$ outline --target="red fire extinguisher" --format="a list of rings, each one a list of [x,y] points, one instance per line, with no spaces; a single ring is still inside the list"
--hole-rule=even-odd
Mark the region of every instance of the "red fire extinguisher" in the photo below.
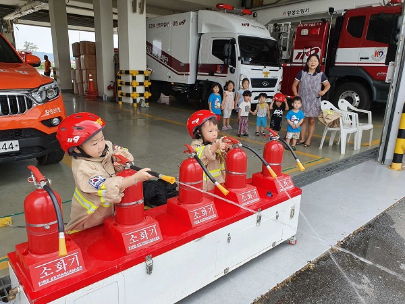
[[[289,149],[293,156],[296,160],[298,166],[301,171],[304,171],[305,169],[299,160],[297,156],[290,146],[284,139],[280,138],[278,134],[274,131],[268,128],[266,128],[272,135],[265,135],[270,137],[269,142],[267,142],[264,148],[263,155],[264,159],[270,164],[274,171],[276,175],[281,175],[283,157],[284,151],[284,147],[282,143]],[[269,173],[267,169],[263,163],[262,170],[262,174],[269,177]]]
[[[142,181],[129,187],[124,190],[124,195],[119,203],[115,204],[115,214],[116,222],[121,225],[135,225],[143,221],[145,216],[144,213],[143,186]],[[113,155],[121,161],[118,162],[124,165],[124,169],[117,174],[117,176],[128,177],[133,175],[137,172],[131,169],[129,160],[121,155]]]
[[[226,171],[225,182],[226,188],[239,189],[246,187],[247,169],[247,156],[245,152],[241,149],[241,145],[239,141],[230,137],[225,137],[224,140],[229,143],[233,144],[231,149],[227,152],[226,156],[225,167]]]
[[[107,87],[108,90],[113,90],[113,99],[115,102],[116,98],[116,89],[115,82],[113,81],[111,81],[109,85]]]
[[[49,187],[50,180],[46,179],[35,166],[27,166],[32,173],[28,181],[32,183],[36,186],[36,190],[30,193],[26,198],[24,202],[24,208],[29,251],[34,254],[47,254],[59,251],[59,256],[65,256],[67,253],[65,240],[64,225],[62,215],[61,199],[59,195]]]
[[[144,217],[144,207],[143,190],[143,186],[142,182],[138,182],[136,185],[132,185],[124,190],[124,195],[120,202],[115,205],[116,208],[115,213],[117,223],[123,225],[135,225],[143,221]],[[132,165],[130,161],[121,155],[118,154],[113,156],[119,159],[119,163],[123,164],[125,169],[119,172],[117,175],[118,176],[126,177],[134,175],[138,171],[142,169],[133,165]],[[175,178],[170,176],[163,175],[153,171],[147,171],[151,175],[157,177],[168,182],[172,184],[175,182]]]
[[[182,203],[190,204],[191,203],[197,203],[201,202],[202,198],[203,178],[203,171],[208,177],[225,196],[230,192],[216,181],[214,177],[210,173],[199,158],[194,149],[189,145],[184,145],[188,148],[183,153],[190,153],[190,158],[183,161],[180,167],[180,171],[179,178],[180,182],[178,199]],[[189,188],[187,185],[193,186]]]
[[[227,154],[226,165],[226,185],[231,188],[242,188],[246,186],[247,162],[247,155],[240,147],[246,148],[252,152],[262,161],[264,170],[266,171],[266,176],[270,175],[273,177],[277,176],[270,166],[270,164],[258,153],[252,148],[231,137],[224,137],[224,140],[229,142],[233,144],[234,148],[230,150]]]

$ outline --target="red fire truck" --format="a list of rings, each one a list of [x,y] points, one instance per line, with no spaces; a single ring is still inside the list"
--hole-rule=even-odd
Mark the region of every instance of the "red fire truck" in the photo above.
[[[287,57],[284,46],[284,56],[282,90],[283,94],[292,95],[291,86],[297,73],[305,66],[307,57],[311,54],[318,54],[321,59],[321,69],[328,77],[331,87],[326,98],[334,103],[343,98],[349,101],[355,106],[362,109],[370,109],[372,101],[381,102],[386,102],[389,90],[389,83],[385,82],[389,62],[394,61],[396,49],[396,41],[395,37],[399,26],[402,7],[401,0],[393,0],[385,5],[363,7],[346,10],[338,17],[333,19],[334,9],[329,7],[330,20],[323,19],[293,23],[274,23],[269,26],[272,36],[281,40],[280,45],[293,45]]]

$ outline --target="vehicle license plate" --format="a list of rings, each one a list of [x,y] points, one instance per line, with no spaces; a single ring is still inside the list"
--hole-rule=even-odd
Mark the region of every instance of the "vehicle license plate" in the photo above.
[[[18,140],[13,140],[9,141],[0,141],[0,153],[4,153],[11,152],[19,151],[20,149]]]

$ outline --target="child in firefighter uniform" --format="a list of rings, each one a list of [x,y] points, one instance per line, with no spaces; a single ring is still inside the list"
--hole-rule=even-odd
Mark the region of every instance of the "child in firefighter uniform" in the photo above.
[[[143,169],[131,176],[127,177],[116,176],[116,173],[122,169],[113,159],[113,154],[120,154],[129,160],[133,162],[133,157],[128,151],[105,140],[102,130],[106,124],[101,118],[94,114],[85,112],[81,112],[69,116],[58,126],[57,137],[62,148],[68,155],[72,157],[72,171],[76,186],[72,200],[70,220],[66,227],[67,233],[73,233],[93,227],[102,224],[105,218],[113,214],[113,204],[120,202],[123,195],[123,191],[128,187],[138,182],[142,182],[152,177],[147,171],[151,170],[148,168]]]
[[[224,142],[222,137],[218,140],[218,122],[215,114],[207,110],[201,110],[192,114],[187,121],[187,125],[188,131],[192,139],[193,139],[191,145],[196,152],[198,156],[211,174],[215,178],[217,182],[222,183],[225,181],[225,160],[226,152],[229,148],[228,144]],[[214,189],[215,186],[204,172],[203,179],[203,190],[207,191]]]

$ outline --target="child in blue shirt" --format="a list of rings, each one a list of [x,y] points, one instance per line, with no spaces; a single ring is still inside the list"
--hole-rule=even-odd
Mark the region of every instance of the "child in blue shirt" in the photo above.
[[[213,94],[212,92],[208,99],[209,110],[215,114],[218,122],[219,123],[221,119],[220,120],[221,114],[221,110],[222,98],[220,94],[219,95],[220,87],[218,83],[214,83],[212,86],[212,88]]]
[[[287,121],[288,123],[287,128],[286,141],[289,145],[291,138],[292,140],[292,144],[291,146],[294,151],[296,150],[296,143],[299,138],[301,127],[302,122],[303,124],[304,114],[300,109],[302,105],[302,101],[300,96],[295,96],[292,101],[292,105],[293,109],[288,112],[286,116]]]

